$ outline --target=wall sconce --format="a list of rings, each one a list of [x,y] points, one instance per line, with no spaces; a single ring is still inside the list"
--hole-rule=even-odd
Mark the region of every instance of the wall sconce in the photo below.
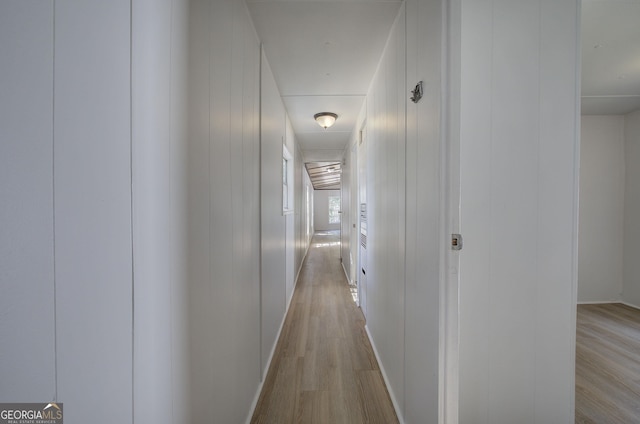
[[[337,114],[329,112],[322,112],[314,115],[314,118],[319,125],[325,129],[326,129],[332,126],[335,122],[338,116]]]

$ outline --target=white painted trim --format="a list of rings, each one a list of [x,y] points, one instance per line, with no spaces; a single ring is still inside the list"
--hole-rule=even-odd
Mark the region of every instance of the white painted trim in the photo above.
[[[308,245],[304,255],[303,256],[300,266],[297,271],[294,281],[293,289],[292,290],[292,294],[286,303],[285,318],[286,320],[286,316],[290,308],[290,305],[294,296],[295,296],[295,293],[299,279],[300,273],[303,267],[310,245]],[[280,331],[278,333],[278,337],[279,339],[280,332],[284,323],[284,320],[283,320]]]
[[[578,305],[590,305],[609,304],[620,304],[636,309],[640,310],[640,306],[634,304],[619,300],[614,300],[616,301],[596,301],[578,302]]]
[[[570,305],[574,305],[571,311],[571,326],[573,330],[570,335],[571,339],[570,341],[571,345],[569,362],[573,370],[576,366],[577,322],[578,282],[579,211],[580,165],[581,127],[581,91],[582,61],[580,43],[581,37],[582,9],[581,11],[582,0],[578,0],[575,12],[576,25],[574,37],[577,42],[576,47],[574,62],[576,72],[575,85],[575,119],[574,126],[575,130],[573,166],[574,167],[573,186],[573,203],[572,264],[571,301]],[[569,384],[572,390],[571,402],[569,406],[571,412],[571,422],[575,421],[575,385],[576,383],[575,372],[572,372]]]
[[[255,395],[250,407],[248,415],[245,421],[245,424],[250,424],[258,402],[264,384],[264,380],[261,380],[259,384]]]
[[[305,261],[310,248],[310,243],[308,243],[305,252],[301,261],[300,266],[297,271],[294,282],[294,292],[293,292],[295,295],[295,290],[297,286],[301,270],[302,270]],[[287,310],[288,312],[288,307]]]
[[[577,304],[580,305],[600,304],[622,303],[625,303],[620,300],[606,300],[602,301],[578,301]]]
[[[261,371],[261,383],[263,382],[267,374],[269,369],[277,346],[279,341],[280,337],[287,315],[289,309],[288,304],[286,309],[278,331],[276,336],[275,341],[271,349],[270,354],[264,368]]]
[[[384,381],[395,411],[399,422],[399,424],[405,424],[405,423],[400,406],[395,396],[382,363],[375,344],[371,335],[369,329],[367,325],[365,325],[365,330],[371,345],[379,367]]]
[[[292,296],[287,300],[285,312],[277,333],[276,340],[272,348],[264,369],[262,369],[258,387],[250,408],[249,414],[246,420],[246,424],[250,424],[252,418],[264,384],[266,377],[271,365],[275,351],[279,341],[290,307],[291,302],[295,294],[299,278],[300,272],[302,268],[310,247],[309,243],[302,260],[301,265],[298,270],[295,278]]]
[[[347,272],[346,268],[344,266],[344,261],[341,261],[341,266],[346,278],[347,282],[351,285],[352,283]]]
[[[459,424],[459,325],[460,253],[450,249],[450,238],[452,233],[460,233],[461,190],[460,175],[460,106],[457,86],[461,81],[460,71],[461,2],[442,0],[441,5],[441,103],[441,112],[440,203],[440,241],[442,248],[440,252],[439,321],[439,403],[438,424]]]
[[[265,366],[264,369],[260,370],[260,380],[258,388],[251,405],[249,414],[245,423],[249,424],[254,413],[260,395],[263,387],[264,382],[271,365],[275,352],[277,346],[280,340],[281,333],[289,310],[289,303],[287,303],[285,312],[275,339],[276,340],[272,347],[271,351]],[[294,298],[292,294],[291,299]],[[295,287],[294,289],[294,295],[295,293]]]
[[[627,302],[621,301],[622,302],[618,302],[624,305],[628,306],[632,308],[640,310],[640,306],[635,305]]]

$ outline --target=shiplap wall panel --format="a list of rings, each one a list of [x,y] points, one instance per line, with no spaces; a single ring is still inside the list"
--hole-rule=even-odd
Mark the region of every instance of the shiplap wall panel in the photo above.
[[[580,92],[580,29],[581,23],[580,2],[568,0],[563,2],[544,1],[540,2],[540,59],[539,120],[540,130],[538,170],[539,184],[538,198],[539,240],[537,245],[538,279],[535,283],[535,301],[538,306],[535,312],[535,337],[536,341],[535,372],[535,422],[573,422],[575,413],[575,349],[577,288],[579,184],[580,128],[579,102]]]
[[[54,125],[55,255],[58,400],[71,406],[65,409],[65,419],[71,422],[89,421],[126,423],[132,421],[132,298],[130,98],[130,2],[122,0],[110,2],[93,1],[80,3],[65,0],[55,2],[55,38]],[[111,410],[108,417],[95,414],[104,406],[105,399],[118,407]]]
[[[367,326],[372,336],[388,380],[388,388],[397,405],[404,405],[404,312],[405,290],[404,265],[405,210],[405,65],[405,28],[404,5],[395,22],[367,97],[367,202],[368,224],[366,302]]]
[[[133,202],[134,302],[134,422],[151,421],[160,424],[173,423],[173,393],[185,388],[172,384],[172,334],[170,330],[174,316],[172,308],[171,285],[171,234],[170,195],[171,127],[172,95],[175,91],[171,85],[172,0],[146,0],[134,2],[132,10],[132,115]]]
[[[441,216],[442,188],[442,132],[441,127],[442,83],[442,2],[438,0],[421,1],[407,0],[407,87],[404,94],[407,109],[406,192],[406,249],[405,318],[405,401],[403,414],[406,424],[438,423],[440,378],[439,374],[440,344],[440,295],[441,255],[446,246],[441,239],[440,231],[444,223]],[[424,97],[416,104],[409,100],[407,93],[419,82],[423,81]]]
[[[229,316],[232,312],[230,303],[234,302],[233,257],[233,221],[231,175],[232,170],[231,155],[232,143],[237,141],[236,127],[233,123],[232,97],[239,95],[233,87],[233,52],[237,45],[233,40],[236,2],[224,1],[217,4],[212,1],[211,18],[210,50],[202,53],[209,56],[210,76],[209,109],[210,123],[209,141],[210,145],[208,167],[211,173],[209,181],[209,219],[204,228],[208,229],[211,249],[209,253],[209,280],[194,283],[208,286],[207,304],[202,309],[191,311],[200,313],[203,317],[193,322],[201,328],[196,334],[205,331],[210,331],[209,350],[203,351],[204,359],[202,365],[210,369],[214,381],[207,382],[206,401],[209,405],[197,412],[197,416],[205,416],[207,408],[215,408],[217,417],[225,422],[234,412],[224,406],[233,403],[232,391],[222,387],[218,382],[233,380],[232,367],[228,364],[221,366],[228,359],[232,357],[232,344],[219,343],[223,340],[233,340],[234,336]],[[207,325],[211,326],[209,330],[205,330]]]
[[[305,179],[307,173],[303,158],[300,150],[296,143],[294,157],[294,175],[295,193],[294,197],[295,219],[294,225],[295,231],[295,249],[294,256],[295,276],[296,280],[306,252],[306,248],[307,244],[306,240],[306,194]]]
[[[189,251],[194,256],[189,258],[189,295],[191,379],[190,389],[192,417],[195,421],[242,422],[246,419],[260,382],[260,312],[259,261],[260,257],[259,206],[259,88],[260,53],[259,44],[244,2],[235,0],[215,1],[204,0],[191,2],[190,47],[192,54],[190,58],[189,156]]]
[[[55,399],[55,332],[54,301],[53,158],[53,1],[24,1],[0,2],[0,134],[0,252],[0,335],[3,341],[0,345],[0,399],[4,402],[37,402]]]
[[[187,282],[189,278],[188,257],[189,251],[188,226],[191,221],[188,200],[189,179],[188,146],[187,140],[188,98],[187,94],[189,46],[188,42],[189,8],[189,1],[175,0],[171,2],[171,60],[170,67],[171,77],[170,154],[171,152],[169,194],[171,198],[169,228],[171,240],[170,248],[171,262],[170,276],[171,280],[172,319],[171,328],[172,370],[172,417],[176,423],[197,419],[192,414],[189,402],[192,390],[189,372],[192,365],[190,361],[191,341],[191,333],[190,309],[188,303],[190,290]]]
[[[261,368],[265,375],[268,360],[275,345],[278,332],[286,311],[286,297],[285,220],[282,211],[282,147],[285,135],[285,110],[266,56],[262,54],[261,83],[261,230],[261,298],[262,312],[261,317],[262,333]]]
[[[505,231],[516,240],[532,240],[537,226],[522,223],[538,223],[537,175],[538,171],[538,145],[539,141],[537,87],[533,91],[519,79],[526,75],[527,80],[539,81],[539,31],[537,19],[530,19],[538,13],[538,5],[533,2],[514,2],[510,4],[494,2],[492,32],[488,40],[493,47],[492,54],[488,58],[493,64],[491,76],[492,92],[487,104],[491,112],[492,132],[489,138],[491,184],[487,200],[492,212],[488,225],[492,233],[487,241],[491,254],[491,275],[487,289],[492,303],[504,298],[499,307],[490,307],[488,313],[491,325],[488,334],[491,352],[500,351],[506,353],[500,366],[492,367],[487,389],[491,422],[504,422],[525,421],[534,414],[534,403],[530,402],[535,392],[535,362],[536,341],[531,336],[535,328],[536,305],[532,302],[513,302],[506,299],[534,299],[537,262],[536,243],[511,243],[507,249],[502,237]],[[518,390],[513,390],[511,378],[515,367],[524,377]],[[526,102],[516,100],[532,97],[536,100]],[[500,116],[500,125],[495,122],[495,116]]]
[[[568,0],[560,2],[503,1],[461,2],[461,49],[461,75],[460,87],[461,227],[465,243],[460,256],[460,423],[528,423],[549,422],[568,423],[573,421],[573,393],[576,283],[577,175],[578,163],[577,101],[579,18],[577,1]]]
[[[623,269],[624,247],[624,230],[625,178],[624,129],[625,119],[623,115],[589,116],[581,116],[580,190],[579,251],[578,284],[578,302],[620,301],[623,290]]]
[[[640,247],[637,242],[640,236],[640,223],[636,217],[640,215],[640,111],[636,111],[625,116],[624,132],[625,136],[625,199],[624,214],[625,218],[624,225],[625,236],[624,241],[624,275],[623,300],[640,308],[640,261],[637,260],[640,255]]]
[[[236,332],[248,335],[235,346],[236,354],[243,362],[238,361],[235,365],[236,382],[233,395],[250,405],[251,396],[256,394],[257,384],[260,380],[259,354],[260,350],[260,271],[260,106],[260,45],[247,9],[243,2],[239,10],[238,19],[242,22],[244,47],[243,81],[243,154],[241,164],[243,171],[243,202],[240,208],[235,211],[240,230],[240,235],[243,239],[241,260],[236,263],[240,271],[237,278],[239,288],[235,314],[238,316]],[[242,408],[240,402],[237,409],[246,416],[253,412],[246,407]]]
[[[215,326],[208,322],[212,319],[220,319],[225,312],[223,304],[212,304],[213,294],[212,270],[210,263],[214,240],[211,235],[210,212],[212,200],[211,180],[213,171],[209,165],[214,147],[211,137],[213,125],[213,108],[217,103],[210,103],[214,82],[211,75],[211,63],[215,40],[222,39],[230,23],[230,2],[219,2],[215,13],[210,0],[191,1],[190,28],[190,48],[195,54],[190,56],[189,117],[189,158],[190,176],[189,187],[189,202],[192,221],[189,226],[190,253],[189,257],[190,281],[190,299],[189,303],[192,319],[192,330],[198,340],[191,345],[191,362],[200,366],[191,370],[191,383],[199,389],[193,392],[190,403],[194,416],[204,416],[209,409],[211,402],[215,402],[212,407],[219,408],[224,407],[212,398],[215,388],[214,364],[217,357],[211,357],[215,351]],[[220,60],[225,60],[227,56],[219,50]],[[194,319],[202,315],[206,318],[198,320]],[[216,75],[222,72],[218,69]],[[217,77],[223,79],[222,74]]]

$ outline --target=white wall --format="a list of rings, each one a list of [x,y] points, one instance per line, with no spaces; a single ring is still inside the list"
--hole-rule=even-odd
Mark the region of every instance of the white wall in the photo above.
[[[168,423],[205,421],[242,422],[250,415],[284,314],[286,297],[293,289],[295,232],[293,214],[283,218],[281,206],[281,171],[282,143],[287,131],[284,110],[244,2],[239,0],[212,1],[200,0],[187,3],[137,3],[134,9],[134,99],[134,199],[136,278],[135,378],[135,419]],[[297,150],[291,131],[287,140],[290,151]],[[265,112],[260,118],[261,102]]]
[[[189,422],[189,353],[187,349],[189,333],[186,265],[188,256],[186,237],[187,153],[188,145],[186,127],[186,95],[188,18],[187,1],[137,1],[132,4],[132,115],[133,227],[134,282],[133,299],[134,303],[133,342],[134,422],[151,421],[159,423]]]
[[[406,181],[406,241],[404,251],[406,258],[405,292],[404,411],[405,423],[439,423],[439,417],[445,417],[444,403],[447,399],[443,393],[449,383],[443,374],[445,364],[444,334],[441,301],[443,294],[444,255],[448,252],[447,246],[448,238],[443,239],[446,225],[445,212],[443,208],[446,165],[444,161],[446,149],[444,130],[442,126],[445,105],[442,101],[443,89],[447,74],[443,74],[444,14],[445,2],[431,0],[427,1],[406,1],[407,33],[407,80],[403,91],[398,88],[407,108]],[[418,81],[423,81],[424,96],[416,105],[408,99],[408,93]],[[447,421],[454,418],[446,416]]]
[[[339,230],[341,224],[339,223],[329,224],[329,204],[328,200],[329,196],[334,196],[341,197],[340,190],[314,190],[314,227],[316,231]]]
[[[0,397],[4,401],[29,402],[56,400],[64,403],[67,422],[182,423],[207,421],[242,422],[247,419],[260,388],[263,370],[285,313],[286,289],[291,294],[297,264],[294,246],[305,253],[309,242],[299,234],[292,214],[286,234],[281,206],[281,163],[285,118],[277,88],[265,65],[263,78],[265,114],[260,127],[261,47],[243,0],[74,2],[54,1],[0,2],[0,88],[0,193],[8,205],[0,209],[0,339],[13,341],[0,344]],[[107,400],[118,407],[106,415],[94,414]],[[261,298],[261,243],[265,248],[264,284]],[[300,171],[295,180],[299,191],[309,182]],[[287,142],[292,152],[299,152],[290,132]],[[296,169],[302,169],[301,158],[296,157]]]
[[[188,247],[189,310],[190,386],[192,422],[214,421],[225,422],[243,422],[249,413],[261,380],[260,355],[260,137],[260,46],[244,2],[239,0],[209,1],[191,1],[190,28],[190,79],[188,177],[187,201],[189,206]]]
[[[640,111],[636,111],[625,116],[625,146],[624,150],[625,158],[625,206],[624,213],[625,217],[624,224],[624,279],[623,300],[640,308],[640,251],[640,247],[638,243],[640,239],[640,198]]]
[[[392,30],[366,100],[367,116],[367,163],[366,168],[367,230],[366,309],[367,327],[385,372],[389,391],[401,415],[404,402],[404,356],[405,334],[404,330],[405,276],[404,264],[405,246],[405,156],[406,140],[405,117],[407,100],[405,78],[406,61],[405,52],[405,23],[404,6],[402,6]]]
[[[261,136],[261,292],[261,326],[262,330],[261,365],[263,377],[266,373],[286,310],[286,218],[282,213],[282,147],[285,137],[285,127],[286,119],[285,110],[267,58],[263,54],[262,59],[261,84],[262,101]]]
[[[0,336],[3,340],[0,356],[0,397],[4,401],[33,402],[55,400],[66,404],[65,419],[70,422],[132,422],[132,263],[131,226],[130,1],[79,3],[61,0],[54,3],[38,1],[0,2],[0,47],[3,57],[0,74],[2,114],[0,127],[2,180],[1,195],[8,207],[2,207],[1,266]],[[94,413],[107,399],[116,406],[108,416]]]
[[[624,116],[582,116],[581,123],[580,209],[579,228],[578,302],[620,301],[623,285],[624,227],[623,225],[625,178],[624,127],[625,121]]]
[[[453,3],[452,27],[453,57],[459,62],[451,86],[461,94],[451,99],[457,104],[460,134],[460,230],[464,238],[464,249],[460,252],[459,307],[459,422],[476,424],[539,423],[574,423],[575,317],[577,270],[577,221],[579,129],[578,112],[579,62],[578,57],[580,26],[579,2],[575,0],[551,1],[474,1],[460,0]]]
[[[0,196],[2,203],[0,210],[0,328],[0,337],[6,341],[0,344],[0,398],[4,402],[26,402],[32,399],[54,400],[57,395],[55,334],[54,223],[53,204],[54,200],[53,167],[54,140],[53,133],[53,2],[29,1],[0,3],[0,76]]]
[[[57,397],[74,407],[67,409],[66,419],[73,423],[92,418],[106,397],[121,405],[109,419],[124,422],[131,421],[132,301],[130,111],[130,33],[121,29],[130,26],[130,2],[122,0],[108,3],[97,1],[78,4],[73,1],[55,1],[54,116],[54,218],[57,373]],[[87,387],[103,388],[91,392]]]
[[[367,328],[373,343],[401,422],[412,423],[438,423],[440,411],[440,276],[443,247],[441,239],[441,101],[442,7],[439,1],[407,0],[401,8],[367,97],[365,110],[354,130],[343,175],[361,161],[366,161],[366,180],[358,182],[367,187],[368,233],[366,297]],[[352,152],[359,139],[359,132],[366,118],[366,156],[354,158]],[[425,97],[417,104],[410,102],[408,93],[420,79],[424,81]],[[350,178],[350,193],[358,193],[356,179]],[[359,211],[350,211],[353,218]],[[349,232],[342,237],[352,237]]]
[[[242,422],[248,419],[286,311],[286,297],[292,293],[295,273],[295,241],[297,236],[294,215],[282,216],[281,185],[282,144],[285,138],[290,151],[298,151],[292,132],[288,129],[280,97],[243,0],[191,1],[189,10],[177,7],[142,11],[139,18],[154,16],[139,34],[139,63],[138,104],[134,95],[134,111],[153,122],[139,129],[139,138],[134,138],[135,179],[141,187],[136,196],[136,257],[144,260],[136,263],[136,320],[137,363],[136,417],[155,417],[156,422]],[[184,104],[183,67],[188,55],[188,103]],[[187,143],[180,132],[188,110],[188,136]],[[183,38],[185,27],[189,29],[188,45]],[[189,11],[187,27],[184,12]]]

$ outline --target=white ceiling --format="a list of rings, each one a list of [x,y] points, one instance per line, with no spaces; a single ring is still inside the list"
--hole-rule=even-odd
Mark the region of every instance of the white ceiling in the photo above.
[[[583,0],[582,5],[582,114],[588,115],[601,114],[625,114],[640,109],[640,0]]]
[[[254,24],[263,45],[305,160],[309,162],[341,160],[344,149],[355,126],[357,118],[381,56],[392,25],[402,0],[247,0]],[[325,131],[314,121],[313,116],[319,112],[332,112],[339,115],[335,125]]]
[[[258,34],[263,44],[299,144],[306,162],[339,160],[353,128],[402,0],[246,0]],[[640,108],[640,0],[582,0],[582,114],[625,114]],[[334,126],[325,131],[313,121],[313,114],[324,111],[338,113],[338,120]]]

